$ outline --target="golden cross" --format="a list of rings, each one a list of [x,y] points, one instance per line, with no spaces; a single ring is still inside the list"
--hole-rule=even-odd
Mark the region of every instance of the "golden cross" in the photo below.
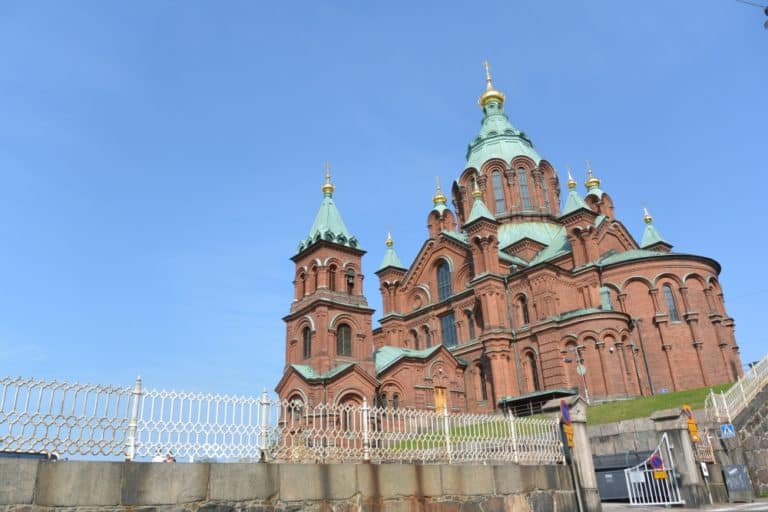
[[[484,60],[483,63],[485,70],[486,76],[487,88],[490,89],[492,88],[492,81],[490,71],[490,66],[487,60]]]

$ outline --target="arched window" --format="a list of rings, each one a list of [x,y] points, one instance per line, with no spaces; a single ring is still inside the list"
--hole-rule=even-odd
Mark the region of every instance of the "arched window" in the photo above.
[[[528,304],[527,298],[523,295],[518,298],[519,313],[521,324],[524,326],[530,323]]]
[[[336,291],[337,288],[336,283],[336,270],[337,270],[335,265],[331,265],[328,270],[328,286],[330,291]]]
[[[475,339],[475,325],[474,318],[471,311],[466,311],[467,324],[468,326],[469,340],[471,340]]]
[[[396,410],[397,409],[399,409],[400,403],[400,398],[398,394],[394,394],[392,400],[392,408]]]
[[[487,378],[484,365],[481,362],[478,366],[479,377],[480,383],[480,394],[481,400],[486,401],[488,398],[487,382]]]
[[[312,267],[313,279],[313,291],[317,291],[319,287],[319,271],[317,266]]]
[[[347,293],[351,295],[353,293],[354,289],[355,274],[354,270],[350,269],[346,271],[346,283]]]
[[[439,300],[444,300],[452,295],[451,274],[449,265],[446,260],[441,260],[437,267],[438,289]]]
[[[419,350],[419,337],[418,332],[416,329],[412,329],[410,332],[411,337],[412,341],[412,348],[415,350]]]
[[[381,393],[378,398],[379,406],[379,407],[383,408],[387,408],[387,397],[386,393]]]
[[[520,191],[521,199],[523,210],[530,210],[531,206],[529,190],[527,181],[527,177],[525,169],[519,167],[518,174],[520,187]]]
[[[302,398],[298,396],[296,396],[290,400],[288,406],[290,410],[290,416],[291,420],[295,422],[300,420],[302,416],[303,412],[304,404]]]
[[[526,354],[526,358],[528,365],[528,376],[530,379],[530,383],[531,387],[530,391],[536,391],[540,390],[540,384],[539,380],[538,369],[535,356],[533,352],[529,352]]]
[[[305,360],[311,357],[311,331],[309,327],[305,327],[302,332],[303,346],[303,356]]]
[[[299,282],[300,294],[300,298],[303,298],[306,294],[307,293],[306,286],[306,276],[303,272],[299,277],[300,283]]]
[[[548,184],[548,180],[546,176],[542,176],[542,192],[544,200],[544,206],[547,211],[550,211],[549,189]]]
[[[424,326],[423,328],[425,344],[425,348],[428,348],[432,346],[432,343],[431,334],[428,326]]]
[[[350,356],[352,355],[351,338],[351,330],[349,326],[345,324],[343,324],[338,327],[336,335],[337,355]]]
[[[671,286],[668,284],[663,285],[663,292],[665,300],[667,305],[669,317],[670,321],[680,321],[680,319],[677,307],[675,301]]]
[[[440,321],[442,334],[442,344],[448,347],[455,347],[458,343],[456,330],[455,317],[452,311],[440,317]]]
[[[493,191],[495,202],[495,210],[496,214],[505,213],[505,202],[503,190],[502,185],[502,181],[501,174],[498,170],[492,171],[492,179]]]

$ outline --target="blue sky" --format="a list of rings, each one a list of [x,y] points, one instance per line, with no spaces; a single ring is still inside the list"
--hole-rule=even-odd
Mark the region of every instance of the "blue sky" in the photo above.
[[[491,61],[495,84],[507,94],[506,113],[563,176],[569,162],[582,182],[587,158],[615,201],[617,213],[638,240],[642,232],[641,206],[648,205],[661,232],[680,251],[707,255],[721,262],[727,309],[734,318],[745,363],[767,352],[762,317],[768,297],[768,275],[760,268],[768,245],[764,232],[768,67],[765,60],[768,38],[761,10],[729,0],[621,2],[580,2],[303,2],[45,2],[5,1],[0,8],[0,373],[128,385],[140,373],[150,387],[253,394],[275,386],[284,365],[284,316],[292,299],[292,254],[309,229],[320,201],[324,161],[333,162],[337,206],[365,250],[366,292],[371,306],[381,309],[375,271],[383,255],[386,226],[391,226],[400,257],[408,264],[424,241],[436,174],[447,184],[462,171],[466,146],[479,129],[480,112],[475,101],[484,88],[482,59]]]

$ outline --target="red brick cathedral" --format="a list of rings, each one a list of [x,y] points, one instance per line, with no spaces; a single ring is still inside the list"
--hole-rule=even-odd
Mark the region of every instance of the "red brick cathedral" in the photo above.
[[[734,380],[742,373],[733,320],[725,311],[717,261],[706,257],[672,252],[672,245],[662,238],[646,210],[645,230],[639,244],[615,214],[612,199],[589,168],[584,197],[568,172],[567,192],[562,209],[560,182],[552,164],[540,157],[527,135],[513,126],[504,111],[504,94],[495,89],[487,72],[487,87],[479,100],[483,116],[480,132],[468,145],[465,169],[451,186],[452,207],[438,185],[427,220],[429,235],[412,263],[403,266],[388,235],[383,261],[376,273],[384,307],[379,328],[372,329],[372,314],[363,291],[362,248],[348,230],[333,199],[334,186],[327,174],[320,208],[312,227],[291,260],[295,263],[294,298],[286,318],[286,367],[276,390],[281,398],[305,405],[361,403],[364,398],[381,406],[485,412],[500,408],[534,412],[544,400],[577,392],[594,400],[630,397],[712,385]]]

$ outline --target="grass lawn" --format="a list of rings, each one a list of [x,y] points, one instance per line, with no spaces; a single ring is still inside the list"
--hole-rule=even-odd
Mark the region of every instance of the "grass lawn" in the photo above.
[[[687,403],[694,410],[703,408],[705,399],[711,388],[717,393],[727,389],[733,384],[727,383],[712,387],[694,389],[671,393],[661,394],[629,400],[625,400],[590,406],[587,415],[588,425],[594,425],[608,423],[629,419],[647,417],[655,411],[681,406]]]

